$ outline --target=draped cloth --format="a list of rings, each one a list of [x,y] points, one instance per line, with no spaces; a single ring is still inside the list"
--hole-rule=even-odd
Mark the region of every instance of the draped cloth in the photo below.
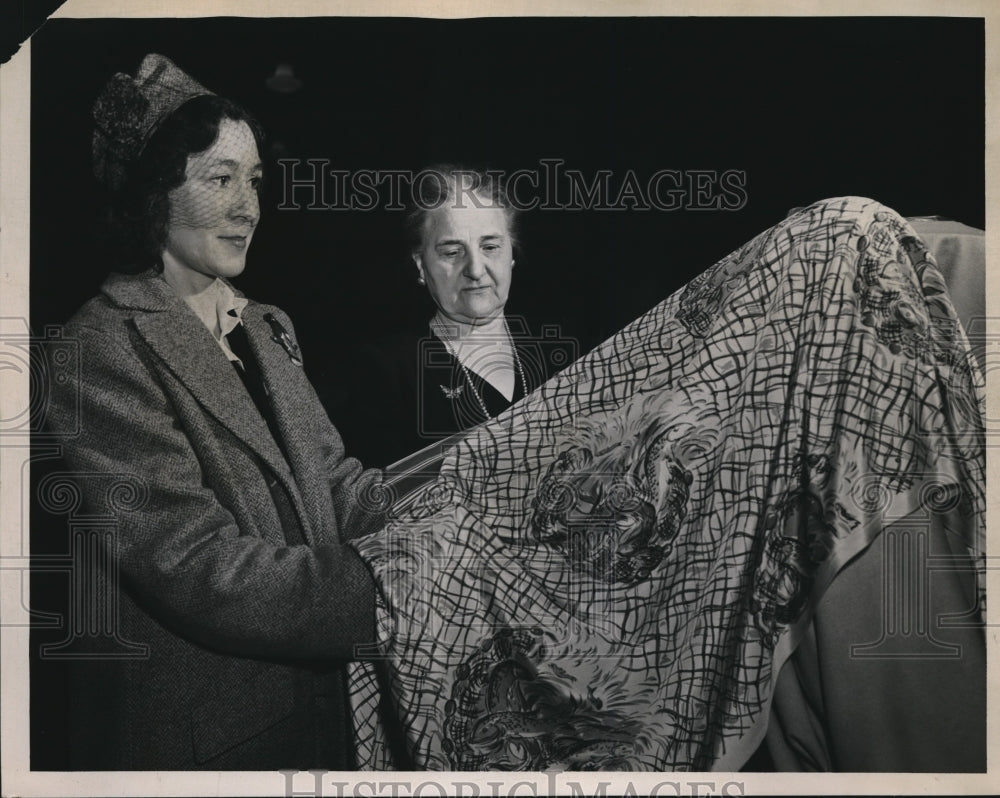
[[[474,771],[511,769],[732,770],[743,765],[763,738],[776,677],[809,625],[812,610],[839,570],[896,520],[945,510],[961,517],[961,549],[981,568],[985,536],[983,381],[934,261],[904,218],[873,200],[847,196],[802,208],[722,260],[506,412],[446,449],[440,473],[425,486],[397,498],[386,528],[354,543],[380,584],[378,660],[354,667],[352,686],[360,767]],[[982,573],[969,611],[978,618],[982,610]]]

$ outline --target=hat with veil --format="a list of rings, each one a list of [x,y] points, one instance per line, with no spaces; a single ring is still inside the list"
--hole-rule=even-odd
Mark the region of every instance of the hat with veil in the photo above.
[[[92,156],[94,173],[98,180],[113,191],[119,189],[123,183],[127,168],[142,152],[146,144],[167,117],[190,99],[212,93],[180,69],[170,59],[158,54],[149,54],[143,59],[134,78],[124,73],[116,73],[105,86],[93,107],[95,126],[92,142]]]

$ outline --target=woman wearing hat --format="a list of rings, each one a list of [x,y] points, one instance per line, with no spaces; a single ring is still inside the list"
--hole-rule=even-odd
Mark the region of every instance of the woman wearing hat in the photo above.
[[[64,454],[90,513],[107,521],[112,531],[106,566],[92,574],[94,591],[111,589],[118,615],[116,636],[146,650],[140,659],[102,658],[100,649],[78,664],[71,718],[72,766],[77,769],[351,769],[354,765],[343,667],[358,646],[373,641],[374,593],[369,571],[345,541],[379,527],[380,515],[364,498],[377,493],[381,474],[344,457],[342,444],[304,373],[291,322],[279,308],[249,301],[228,283],[242,272],[260,215],[260,130],[244,109],[206,90],[162,56],[148,55],[135,76],[114,75],[95,105],[94,162],[96,175],[109,192],[116,231],[128,254],[102,286],[66,326],[65,337],[79,343],[79,376],[53,388],[51,428],[64,434]]]

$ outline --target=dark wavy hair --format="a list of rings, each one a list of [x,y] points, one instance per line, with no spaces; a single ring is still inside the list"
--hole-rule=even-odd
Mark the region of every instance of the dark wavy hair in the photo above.
[[[504,180],[499,173],[452,164],[437,164],[422,169],[415,177],[411,185],[411,201],[403,224],[410,252],[417,252],[422,246],[426,223],[430,213],[454,199],[460,190],[465,194],[470,193],[481,197],[491,205],[503,208],[512,245],[519,248],[517,210],[513,207],[507,194]],[[460,179],[463,185],[459,190]]]
[[[125,180],[121,188],[108,196],[108,223],[109,243],[117,262],[114,267],[120,271],[136,273],[152,267],[162,270],[161,254],[166,243],[169,218],[168,192],[184,183],[188,156],[205,151],[216,141],[222,119],[248,123],[256,141],[259,152],[263,150],[264,134],[259,124],[244,108],[229,100],[213,95],[202,95],[187,101],[166,119],[149,139],[138,158],[127,166]]]

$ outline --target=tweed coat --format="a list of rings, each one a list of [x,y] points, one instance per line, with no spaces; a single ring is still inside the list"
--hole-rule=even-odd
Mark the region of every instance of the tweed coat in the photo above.
[[[112,275],[65,327],[64,338],[79,343],[79,377],[53,386],[49,426],[63,437],[63,454],[91,515],[111,521],[115,538],[107,566],[96,571],[94,590],[112,588],[120,639],[149,647],[142,659],[79,661],[71,717],[72,767],[82,769],[261,769],[352,766],[343,663],[374,638],[374,586],[367,567],[345,540],[379,528],[380,513],[365,498],[382,477],[344,454],[342,443],[303,371],[274,336],[268,313],[293,337],[292,323],[280,309],[250,301],[241,318],[270,392],[284,455],[236,372],[200,320],[154,271],[138,275]]]

